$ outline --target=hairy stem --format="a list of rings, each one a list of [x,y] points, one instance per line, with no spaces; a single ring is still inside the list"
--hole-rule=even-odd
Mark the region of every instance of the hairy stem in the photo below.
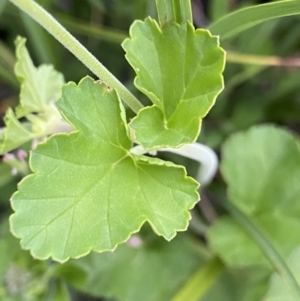
[[[116,90],[123,101],[136,113],[143,107],[142,105],[130,91],[115,77],[76,39],[59,23],[46,11],[42,7],[32,0],[9,0],[19,8],[30,16],[43,27],[61,43],[72,53],[89,69],[110,87]]]

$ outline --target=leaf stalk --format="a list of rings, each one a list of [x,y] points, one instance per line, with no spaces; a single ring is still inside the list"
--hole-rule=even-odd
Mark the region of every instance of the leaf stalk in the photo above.
[[[189,0],[156,0],[156,4],[158,13],[159,22],[161,27],[162,27],[167,24],[170,23],[174,22],[180,24],[193,21],[192,14],[191,5],[191,1]]]

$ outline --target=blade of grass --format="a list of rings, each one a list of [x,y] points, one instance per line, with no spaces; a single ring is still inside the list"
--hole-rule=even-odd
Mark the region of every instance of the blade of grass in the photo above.
[[[19,87],[19,84],[17,80],[13,74],[14,73],[9,72],[6,67],[4,67],[0,62],[0,77],[1,79],[12,87],[16,89],[20,88]]]
[[[15,60],[16,62],[16,60],[14,55],[6,45],[0,40],[0,61],[12,74],[14,70]]]
[[[214,35],[220,35],[220,38],[223,40],[233,37],[238,34],[247,29],[266,21],[271,19],[300,14],[300,0],[288,0],[286,1],[278,1],[266,4],[258,5],[253,6],[238,10],[232,13],[227,15],[216,21],[211,24],[208,28]]]
[[[217,258],[213,258],[203,267],[196,271],[179,291],[172,299],[171,301],[197,301],[201,299],[208,291],[218,278],[224,269],[224,264]]]
[[[223,202],[224,206],[241,227],[245,230],[256,243],[267,259],[273,267],[276,272],[281,276],[290,289],[290,291],[295,300],[300,300],[300,288],[296,279],[287,263],[283,257],[273,244],[269,240],[253,222],[250,218],[241,211],[233,204],[229,202]]]

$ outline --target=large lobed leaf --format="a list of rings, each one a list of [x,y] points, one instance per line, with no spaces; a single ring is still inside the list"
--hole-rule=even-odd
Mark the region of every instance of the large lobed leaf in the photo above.
[[[169,240],[174,237],[177,231],[186,229],[190,215],[188,211],[198,202],[197,182],[187,176],[184,168],[161,160],[130,154],[132,143],[128,136],[124,113],[120,106],[120,102],[116,93],[105,86],[86,77],[77,87],[73,82],[64,87],[62,99],[57,102],[57,106],[67,121],[75,127],[76,131],[70,134],[53,135],[47,142],[42,144],[32,153],[30,164],[33,174],[27,177],[21,182],[18,192],[13,195],[12,204],[15,213],[11,218],[11,225],[13,233],[22,239],[21,243],[24,249],[30,249],[33,255],[41,259],[50,257],[59,261],[64,261],[71,257],[78,257],[87,254],[90,250],[101,251],[112,250],[119,244],[127,240],[132,233],[138,231],[144,222],[148,221],[156,233]]]
[[[191,24],[187,23],[180,25],[174,23],[168,24],[161,29],[154,20],[148,18],[144,21],[135,21],[130,30],[130,38],[123,43],[127,59],[134,69],[137,75],[134,83],[138,89],[149,97],[154,106],[143,108],[129,125],[135,131],[136,139],[145,149],[152,149],[162,147],[178,147],[184,144],[194,142],[199,135],[202,118],[206,115],[214,103],[217,96],[223,88],[223,79],[221,74],[224,68],[224,51],[219,47],[218,38],[212,36],[208,31],[200,29],[195,30]]]
[[[300,242],[299,232],[294,230],[300,228],[300,187],[299,183],[300,175],[300,147],[299,140],[287,131],[271,126],[262,126],[253,128],[247,132],[235,135],[225,144],[223,151],[222,172],[229,188],[229,199],[254,222],[260,230],[272,243],[277,250],[286,258],[290,253]],[[264,256],[253,240],[249,236],[231,217],[224,217],[217,221],[209,232],[210,243],[213,248],[224,260],[233,265],[246,265],[266,262]]]
[[[49,134],[53,131],[53,127],[60,121],[60,116],[57,111],[53,106],[54,102],[60,97],[63,83],[63,76],[58,72],[54,70],[52,66],[47,65],[43,65],[37,68],[33,64],[25,45],[26,39],[18,37],[16,41],[16,50],[17,62],[15,68],[15,72],[21,84],[20,103],[16,110],[16,115],[12,109],[8,109],[4,119],[6,126],[0,137],[0,154],[10,151],[35,138],[43,137]],[[28,122],[22,123],[18,120],[23,117],[27,117]]]

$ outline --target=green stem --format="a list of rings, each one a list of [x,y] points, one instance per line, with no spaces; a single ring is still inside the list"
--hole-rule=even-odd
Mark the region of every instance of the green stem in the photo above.
[[[226,54],[226,61],[229,62],[234,63],[249,64],[253,65],[270,66],[285,66],[296,67],[300,67],[300,59],[295,57],[288,58],[284,58],[273,56],[259,56],[255,55],[238,53],[238,52],[227,51]]]
[[[268,239],[257,227],[249,217],[239,210],[236,206],[229,202],[224,203],[225,207],[235,219],[238,223],[251,237],[255,241],[257,245],[264,254],[274,269],[283,279],[286,283],[290,289],[292,295],[298,299],[300,298],[300,288],[297,281],[290,268],[282,256],[274,246]]]
[[[208,262],[205,266],[200,268],[197,272],[190,277],[190,278],[174,297],[173,297],[171,301],[197,301],[201,299],[207,292],[215,282],[218,278],[224,269],[224,265],[219,259],[215,258]]]
[[[175,22],[179,24],[186,23],[187,21],[192,22],[192,18],[191,1],[189,0],[156,0],[156,4],[158,13],[159,22],[161,26],[162,27],[167,24],[173,22]]]
[[[192,23],[193,20],[192,15],[191,4],[191,0],[172,0],[173,4],[175,20],[175,22],[180,24],[185,23],[188,21]]]
[[[131,92],[115,77],[76,39],[44,9],[32,0],[9,0],[23,11],[25,12],[48,31],[52,35],[96,75],[109,86],[117,91],[122,100],[136,113],[140,110],[143,106]]]

